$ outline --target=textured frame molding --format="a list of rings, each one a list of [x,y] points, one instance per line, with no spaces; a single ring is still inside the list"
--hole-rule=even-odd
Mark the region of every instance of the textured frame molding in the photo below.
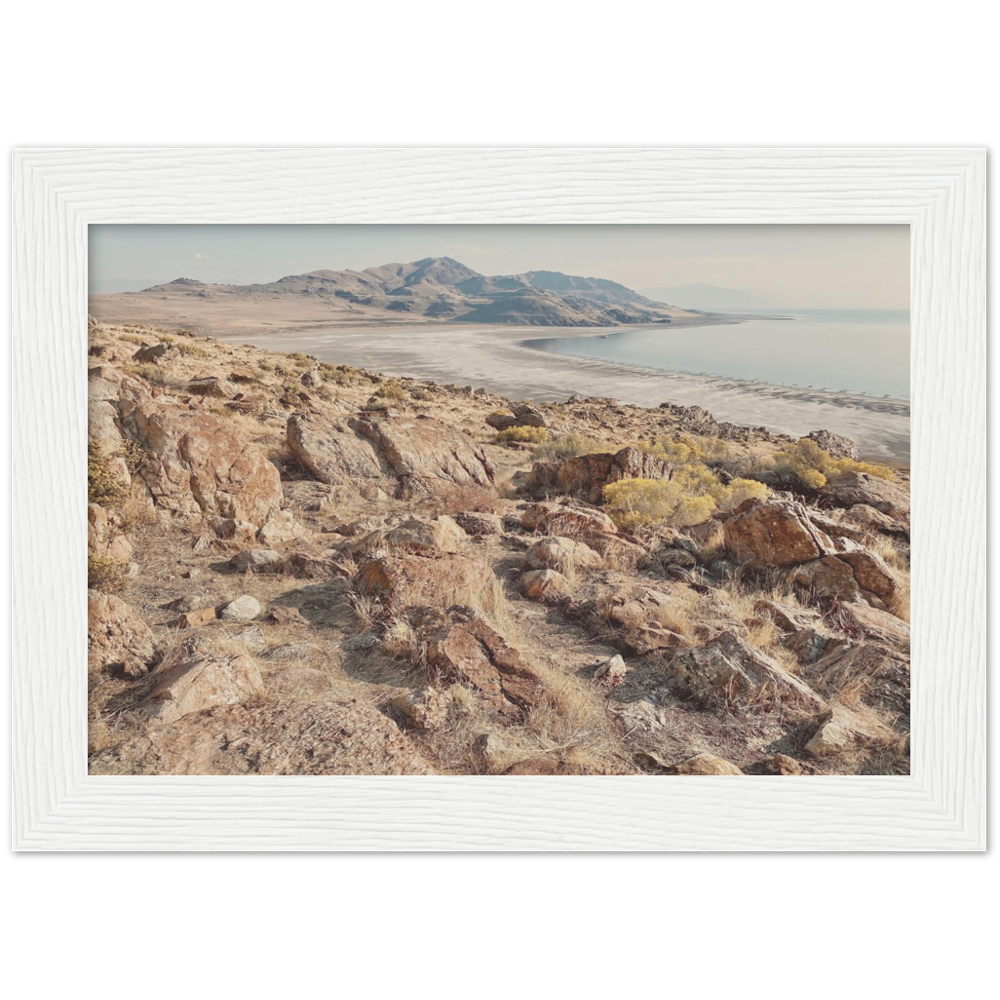
[[[236,149],[18,149],[13,156],[13,848],[19,850],[983,850],[986,845],[986,155],[984,149]],[[88,223],[907,223],[911,226],[913,550],[913,773],[908,777],[700,778],[666,781],[645,777],[88,777],[86,770],[86,656],[84,467]]]

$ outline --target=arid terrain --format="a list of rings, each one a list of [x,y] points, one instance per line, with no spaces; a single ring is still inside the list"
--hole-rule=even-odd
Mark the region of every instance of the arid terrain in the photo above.
[[[852,441],[820,429],[802,441],[718,420],[700,407],[620,405],[614,398],[574,397],[560,403],[508,399],[477,386],[443,385],[141,324],[90,323],[89,574],[90,771],[96,774],[243,774],[733,775],[898,774],[909,770],[909,471],[861,462]]]

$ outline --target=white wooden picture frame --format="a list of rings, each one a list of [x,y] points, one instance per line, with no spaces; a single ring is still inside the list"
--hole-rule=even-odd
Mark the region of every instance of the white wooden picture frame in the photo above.
[[[18,850],[375,850],[648,851],[985,850],[986,841],[986,344],[986,157],[983,149],[682,149],[103,148],[16,150],[13,165],[13,847]],[[652,777],[96,777],[87,774],[86,569],[84,478],[86,449],[87,227],[97,223],[891,223],[911,226],[913,588],[912,597],[912,772],[909,776],[711,777],[659,781]]]

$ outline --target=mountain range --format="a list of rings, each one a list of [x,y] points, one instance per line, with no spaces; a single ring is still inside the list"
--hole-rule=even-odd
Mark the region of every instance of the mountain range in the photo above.
[[[111,319],[130,310],[136,319],[160,315],[198,315],[212,302],[225,313],[243,312],[243,304],[265,313],[277,323],[283,315],[292,323],[319,322],[347,323],[404,321],[477,323],[542,326],[602,327],[638,323],[667,323],[693,314],[651,299],[615,281],[540,270],[513,275],[486,276],[449,257],[431,257],[409,263],[393,263],[361,270],[317,270],[304,274],[287,276],[271,283],[243,285],[209,284],[186,277],[136,292],[91,296],[91,312],[100,318]]]

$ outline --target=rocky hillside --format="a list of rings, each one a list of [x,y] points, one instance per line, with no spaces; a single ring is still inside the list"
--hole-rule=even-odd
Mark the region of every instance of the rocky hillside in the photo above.
[[[256,324],[290,326],[308,324],[419,322],[461,322],[543,326],[599,327],[635,323],[669,323],[695,314],[653,301],[614,281],[542,271],[506,276],[484,276],[450,258],[427,258],[410,264],[390,264],[359,271],[320,270],[267,283],[242,286],[207,284],[186,277],[139,292],[91,296],[91,310],[97,318],[110,321],[139,319],[193,325],[237,314],[248,329]]]
[[[148,328],[90,323],[89,590],[90,770],[99,774],[744,774],[905,773],[908,769],[909,669],[909,502],[906,474],[861,463],[849,441],[821,431],[799,442],[715,420],[703,410],[665,404],[653,411],[593,398],[541,405],[489,396],[480,390],[420,382]]]

